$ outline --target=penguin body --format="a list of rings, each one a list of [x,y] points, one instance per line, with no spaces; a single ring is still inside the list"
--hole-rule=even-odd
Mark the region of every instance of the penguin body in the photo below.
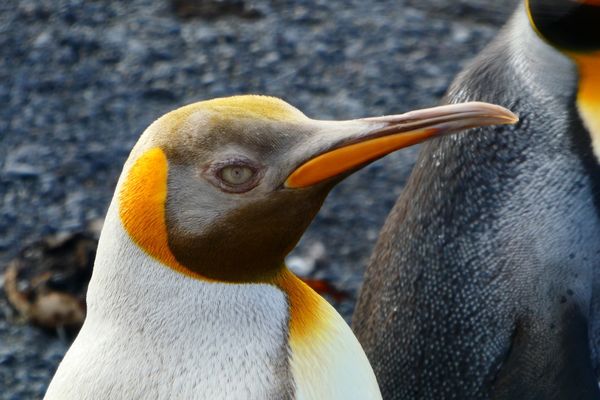
[[[88,313],[82,329],[58,369],[45,398],[62,400],[77,399],[381,399],[377,382],[363,350],[342,317],[329,304],[286,268],[283,257],[293,248],[336,182],[365,164],[392,151],[433,136],[480,124],[515,122],[514,115],[499,107],[477,103],[424,110],[402,115],[337,122],[312,120],[280,99],[257,96],[239,96],[191,104],[161,117],[146,130],[132,151],[119,180],[100,239],[94,270],[87,294]]]
[[[385,399],[598,399],[599,335],[598,319],[600,284],[600,169],[591,144],[596,132],[589,129],[578,100],[582,85],[577,63],[571,57],[542,40],[530,24],[523,4],[498,36],[457,79],[447,94],[451,103],[475,98],[507,106],[518,113],[521,122],[513,127],[482,128],[479,135],[447,137],[425,144],[409,181],[384,226],[369,265],[353,322],[356,333],[374,368]],[[587,108],[598,118],[600,111]]]

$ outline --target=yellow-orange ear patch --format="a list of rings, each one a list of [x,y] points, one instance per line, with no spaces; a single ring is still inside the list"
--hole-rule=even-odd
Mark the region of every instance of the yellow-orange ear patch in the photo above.
[[[159,148],[152,148],[137,159],[131,168],[121,188],[119,195],[119,216],[126,231],[137,245],[151,256],[167,266],[185,275],[198,279],[207,280],[206,278],[188,269],[177,261],[169,248],[165,215],[165,207],[167,195],[168,162],[165,153]]]

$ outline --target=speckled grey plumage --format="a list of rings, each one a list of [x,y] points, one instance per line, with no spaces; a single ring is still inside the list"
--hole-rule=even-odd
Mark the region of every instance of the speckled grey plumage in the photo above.
[[[518,126],[491,128],[434,141],[423,146],[413,174],[385,224],[369,265],[354,319],[354,328],[372,363],[385,399],[597,399],[600,394],[597,383],[599,331],[597,317],[600,282],[600,170],[593,156],[589,138],[575,110],[576,71],[572,63],[539,40],[529,28],[522,5],[506,29],[455,82],[448,94],[449,101],[479,100],[499,103],[520,115]]]

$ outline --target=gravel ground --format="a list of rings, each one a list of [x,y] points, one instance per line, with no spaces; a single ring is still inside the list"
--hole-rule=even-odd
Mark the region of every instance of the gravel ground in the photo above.
[[[0,272],[22,247],[52,233],[81,231],[105,213],[123,161],[142,130],[154,119],[175,107],[198,100],[240,93],[261,93],[282,97],[312,117],[333,119],[397,113],[437,103],[454,75],[487,42],[510,13],[515,0],[492,2],[481,0],[417,0],[343,1],[339,0],[265,1],[216,0],[213,7],[200,10],[205,16],[193,16],[198,10],[181,7],[178,14],[170,1],[3,0],[0,9]],[[331,195],[289,262],[312,277],[329,279],[337,288],[350,292],[349,298],[335,304],[346,318],[350,316],[365,264],[382,222],[401,189],[416,158],[416,148],[387,157],[345,181]],[[15,323],[4,298],[0,295],[0,399],[40,399],[54,370],[69,343],[37,328]]]

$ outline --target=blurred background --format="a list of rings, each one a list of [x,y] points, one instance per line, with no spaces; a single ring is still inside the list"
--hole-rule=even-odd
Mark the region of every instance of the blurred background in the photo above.
[[[113,0],[2,0],[0,10],[0,399],[40,399],[74,333],[51,313],[64,312],[77,325],[99,230],[124,160],[141,132],[157,117],[184,104],[210,98],[243,93],[260,93],[281,97],[316,119],[345,119],[402,112],[438,103],[455,74],[488,42],[511,13],[517,0],[350,0]],[[334,190],[288,263],[302,277],[325,281],[326,295],[349,321],[363,272],[379,229],[402,188],[415,161],[418,148],[411,148],[387,157],[346,180]]]

